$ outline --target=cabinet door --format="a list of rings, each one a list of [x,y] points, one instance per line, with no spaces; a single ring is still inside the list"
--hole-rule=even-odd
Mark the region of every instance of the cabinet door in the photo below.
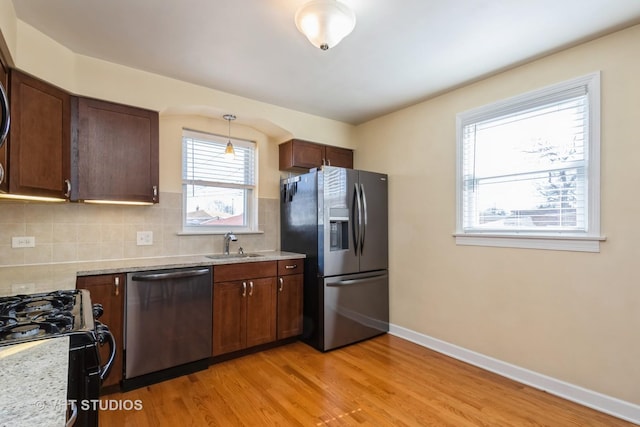
[[[296,167],[308,169],[321,166],[323,164],[324,156],[324,146],[299,140],[293,140],[293,165]]]
[[[70,112],[70,95],[56,87],[15,70],[11,70],[9,95],[10,99],[11,123],[8,145],[8,162],[4,165],[8,170],[8,182],[3,189],[15,194],[62,198],[66,198],[67,187],[65,180],[70,180],[70,129],[71,125]]]
[[[319,167],[323,164],[324,154],[324,145],[314,143],[295,139],[279,145],[279,170],[307,170],[312,168]]]
[[[338,147],[330,146],[325,146],[325,160],[327,165],[331,166],[347,168],[353,169],[353,151],[351,150]]]
[[[124,301],[123,296],[124,290],[125,276],[121,274],[111,275],[88,276],[78,277],[76,287],[79,289],[86,289],[90,291],[91,299],[92,303],[98,303],[103,306],[104,312],[99,321],[108,326],[116,342],[116,356],[110,372],[101,386],[105,387],[118,384],[122,380],[123,362],[123,331]],[[100,348],[100,356],[102,365],[107,362],[109,355],[109,349],[107,343]]]
[[[157,112],[86,98],[77,98],[77,122],[76,126],[77,166],[77,184],[72,193],[73,200],[100,200],[146,202],[158,203],[158,156],[159,144]]]
[[[213,344],[212,355],[215,356],[243,349],[246,345],[246,301],[248,293],[248,282],[222,282],[214,284],[213,295]]]
[[[276,277],[254,279],[248,282],[249,286],[246,299],[247,307],[246,347],[251,347],[257,345],[275,341],[276,339]]]
[[[303,304],[303,274],[279,276],[278,280],[277,307],[277,339],[283,339],[302,334]]]
[[[285,171],[304,171],[326,165],[349,168],[353,168],[353,151],[349,149],[325,145],[303,140],[294,139],[279,145],[279,169]]]

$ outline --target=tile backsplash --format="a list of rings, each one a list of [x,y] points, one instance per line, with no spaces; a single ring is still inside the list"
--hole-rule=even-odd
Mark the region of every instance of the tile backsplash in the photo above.
[[[133,206],[99,205],[69,203],[57,204],[17,202],[0,202],[0,267],[4,267],[59,263],[206,254],[223,252],[223,235],[179,235],[182,220],[181,205],[183,196],[179,193],[161,193],[159,204],[151,206]],[[237,251],[240,246],[246,251],[279,250],[279,201],[275,199],[259,199],[259,234],[237,234],[239,241],[231,243],[231,251]],[[35,236],[35,247],[12,248],[12,237]],[[153,235],[153,244],[149,246],[138,246],[136,241],[137,231],[151,231]]]

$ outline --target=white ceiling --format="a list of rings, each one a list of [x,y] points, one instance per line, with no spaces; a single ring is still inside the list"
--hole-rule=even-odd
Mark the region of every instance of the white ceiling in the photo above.
[[[342,0],[356,12],[356,30],[333,49],[322,51],[314,47],[297,31],[293,18],[296,11],[306,0],[13,0],[17,17],[75,52],[284,107],[350,123],[357,124],[531,59],[627,26],[640,23],[640,0]]]

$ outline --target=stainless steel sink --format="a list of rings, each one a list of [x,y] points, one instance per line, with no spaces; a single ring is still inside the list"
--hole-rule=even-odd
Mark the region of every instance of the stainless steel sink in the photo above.
[[[206,255],[207,258],[214,259],[239,259],[248,258],[261,257],[264,255],[253,253],[243,253],[241,254],[237,253],[233,253],[231,254],[220,254]]]

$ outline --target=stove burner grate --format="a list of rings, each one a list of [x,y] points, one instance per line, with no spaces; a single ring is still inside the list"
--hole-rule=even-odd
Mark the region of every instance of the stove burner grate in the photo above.
[[[35,294],[0,297],[0,345],[5,345],[12,341],[16,342],[42,338],[50,335],[71,332],[77,327],[74,313],[82,313],[77,305],[82,303],[77,297],[80,291],[74,290]]]
[[[30,325],[17,326],[11,329],[10,336],[12,338],[17,339],[31,337],[39,334],[40,330],[40,326],[33,324],[28,324]]]
[[[47,311],[53,310],[53,302],[49,300],[36,300],[38,301],[29,302],[24,305],[24,312],[27,313]]]
[[[0,328],[0,340],[13,340],[20,341],[44,336],[48,334],[60,333],[60,329],[56,325],[45,322],[31,322],[29,323],[11,325]]]

